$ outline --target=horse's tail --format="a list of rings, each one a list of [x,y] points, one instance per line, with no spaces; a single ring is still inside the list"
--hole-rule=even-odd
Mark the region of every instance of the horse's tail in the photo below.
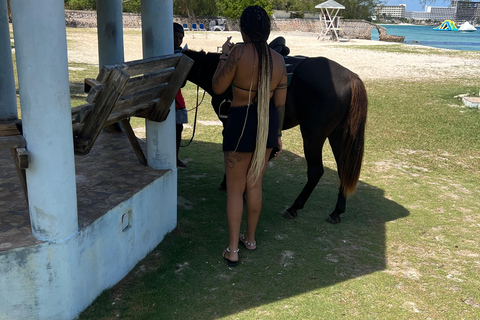
[[[354,193],[360,174],[364,151],[365,129],[366,125],[368,101],[366,89],[360,78],[356,74],[352,74],[349,78],[350,82],[352,95],[344,133],[343,141],[344,149],[341,156],[339,169],[341,183],[343,186],[343,193],[348,197]]]

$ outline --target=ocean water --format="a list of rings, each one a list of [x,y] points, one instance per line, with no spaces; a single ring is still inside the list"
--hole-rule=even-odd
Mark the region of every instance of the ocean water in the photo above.
[[[477,27],[477,31],[472,32],[450,31],[446,31],[434,30],[432,26],[400,25],[381,25],[387,29],[387,34],[392,35],[405,36],[405,42],[403,43],[410,44],[421,45],[439,48],[459,50],[480,51],[480,28]],[[374,28],[372,31],[372,40],[378,40],[379,38],[378,31]]]

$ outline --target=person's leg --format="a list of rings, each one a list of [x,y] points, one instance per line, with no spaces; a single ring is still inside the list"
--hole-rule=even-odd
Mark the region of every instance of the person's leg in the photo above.
[[[238,250],[238,245],[241,223],[243,212],[243,194],[245,190],[247,172],[249,167],[252,156],[252,153],[225,152],[225,167],[227,186],[227,215],[229,234],[229,244],[230,252],[224,253],[224,256],[231,261],[238,261],[238,253],[234,252]]]
[[[183,125],[181,122],[180,124],[176,124],[176,151],[177,163],[177,167],[185,167],[188,165],[182,161],[178,158],[179,154],[179,150],[181,143],[182,133],[183,129]]]
[[[256,248],[255,241],[255,234],[258,223],[261,210],[262,206],[262,185],[263,175],[265,171],[272,149],[266,149],[265,158],[265,164],[261,175],[255,182],[253,179],[249,179],[246,185],[247,219],[247,227],[244,240],[250,244],[250,245],[244,242],[247,248],[252,250]]]

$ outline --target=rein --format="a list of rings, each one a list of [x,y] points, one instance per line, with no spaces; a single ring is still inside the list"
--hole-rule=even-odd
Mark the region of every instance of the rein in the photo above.
[[[187,147],[190,145],[194,138],[195,134],[197,121],[198,109],[199,107],[203,102],[205,95],[205,90],[204,90],[202,98],[200,102],[199,101],[199,86],[197,83],[197,90],[196,103],[196,107],[186,111],[190,111],[194,109],[195,109],[195,113],[193,129],[192,136],[189,141],[186,145],[180,145],[180,147]],[[200,65],[200,67],[198,73],[198,80],[200,77],[202,66],[203,61]]]

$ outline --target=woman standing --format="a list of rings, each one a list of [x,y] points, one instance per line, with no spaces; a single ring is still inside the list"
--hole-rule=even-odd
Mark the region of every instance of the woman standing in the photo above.
[[[224,135],[223,146],[227,184],[227,215],[229,234],[229,246],[222,254],[228,265],[233,266],[238,264],[239,242],[248,250],[256,250],[255,234],[262,205],[262,178],[273,147],[282,149],[281,132],[285,110],[287,81],[285,64],[282,56],[269,48],[267,42],[270,32],[270,20],[265,10],[258,6],[250,6],[244,10],[240,19],[241,34],[244,42],[234,46],[229,37],[222,47],[222,53],[212,83],[214,92],[219,95],[232,86],[233,98]],[[244,234],[239,234],[243,212],[243,196],[246,192],[247,220],[247,227]]]

